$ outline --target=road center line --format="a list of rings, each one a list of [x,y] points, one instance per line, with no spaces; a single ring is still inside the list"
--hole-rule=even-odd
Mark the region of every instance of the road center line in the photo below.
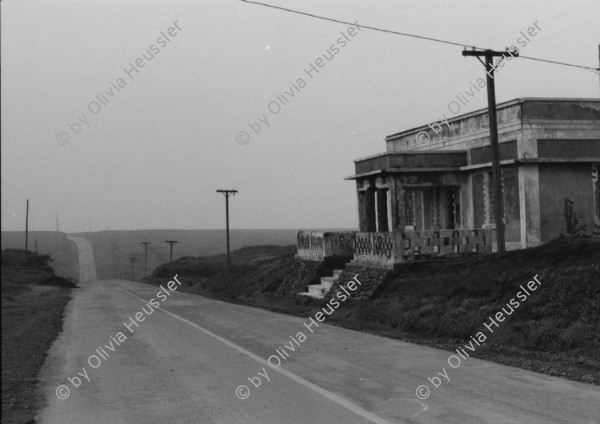
[[[267,366],[294,381],[319,394],[343,407],[352,412],[376,424],[391,424],[391,423],[339,396],[308,381],[300,377],[295,374],[280,367],[276,368],[270,367],[268,362],[262,358],[243,348],[204,328],[180,316],[166,310],[161,306],[159,310],[193,327],[218,340],[224,344],[253,359],[265,366]],[[117,289],[139,300],[144,303],[148,303],[146,300],[118,287]]]

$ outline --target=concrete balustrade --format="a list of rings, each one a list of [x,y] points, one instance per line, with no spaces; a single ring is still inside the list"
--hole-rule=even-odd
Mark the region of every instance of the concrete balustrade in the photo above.
[[[298,232],[298,248],[297,259],[317,261],[323,261],[327,258],[340,257],[353,258],[350,263],[356,266],[363,266],[381,268],[393,268],[395,264],[417,259],[439,256],[469,254],[481,254],[492,253],[493,229],[471,229],[414,231],[410,230],[389,232],[327,232],[323,233],[315,232]]]
[[[295,258],[300,259],[314,261],[323,261],[327,258],[346,257],[351,258],[353,255],[353,237],[356,232],[327,232],[299,231],[297,238],[297,242],[298,252]]]

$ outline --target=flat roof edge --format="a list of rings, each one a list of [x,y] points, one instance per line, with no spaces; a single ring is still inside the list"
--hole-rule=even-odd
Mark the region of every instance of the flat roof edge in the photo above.
[[[530,101],[541,102],[554,102],[558,101],[563,102],[595,102],[600,104],[600,98],[556,98],[534,97],[523,97],[496,104],[497,109],[505,108]],[[386,142],[417,132],[425,130],[429,128],[428,124],[426,124],[421,126],[395,133],[385,137]],[[484,108],[450,118],[446,118],[448,122],[454,122],[475,116],[487,113],[488,109]]]
[[[442,150],[428,151],[424,150],[422,151],[417,151],[395,152],[386,152],[372,155],[353,160],[354,164],[355,163],[366,160],[373,159],[389,155],[403,155],[432,154],[443,154],[462,153],[466,154],[468,150]]]

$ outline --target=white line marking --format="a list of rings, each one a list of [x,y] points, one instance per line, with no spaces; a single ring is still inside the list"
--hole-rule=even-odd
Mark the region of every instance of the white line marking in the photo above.
[[[195,328],[220,341],[226,345],[248,356],[263,365],[268,366],[272,369],[280,373],[294,381],[321,395],[354,413],[376,424],[391,424],[391,423],[337,395],[310,382],[300,377],[295,374],[280,367],[276,368],[272,368],[266,360],[208,330],[186,319],[164,309],[165,308],[159,307],[159,310],[181,321],[186,323]],[[117,289],[147,304],[149,303],[142,298],[132,293],[117,287]]]

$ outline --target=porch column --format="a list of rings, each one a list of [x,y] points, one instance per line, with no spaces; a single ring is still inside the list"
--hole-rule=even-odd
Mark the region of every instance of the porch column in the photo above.
[[[359,209],[359,232],[376,232],[376,212],[375,193],[376,189],[374,187],[370,187],[368,183],[366,183],[364,188],[362,188],[358,191]]]
[[[387,198],[388,190],[387,188],[379,188],[376,193],[377,209],[377,232],[389,232],[388,221],[388,202]]]
[[[366,232],[376,232],[376,212],[375,195],[376,189],[370,186],[364,193],[365,197],[365,201],[366,213],[365,215],[366,219]]]

